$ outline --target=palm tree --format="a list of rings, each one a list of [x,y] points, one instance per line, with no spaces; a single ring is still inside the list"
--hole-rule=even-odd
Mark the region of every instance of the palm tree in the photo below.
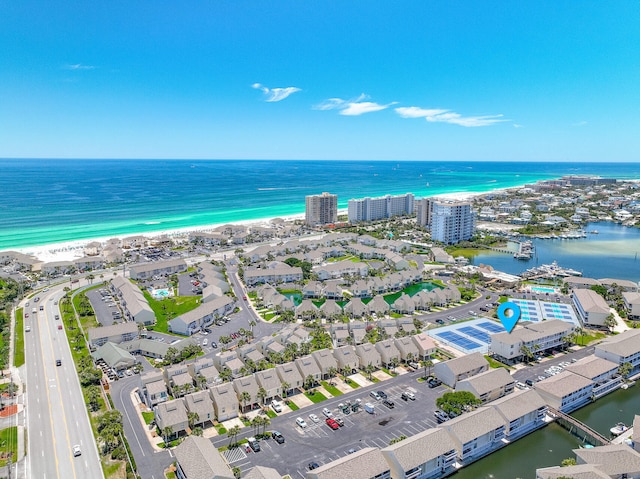
[[[612,312],[605,318],[604,325],[604,326],[608,328],[610,333],[611,333],[617,324],[617,322]]]
[[[431,368],[432,368],[434,364],[432,360],[430,359],[429,359],[421,361],[424,368],[424,374],[425,372],[424,378],[426,379],[429,376],[431,376]],[[427,367],[429,370],[428,376],[427,375]]]
[[[369,380],[372,380],[372,374],[376,369],[370,362],[365,368],[365,372],[368,376]]]
[[[222,381],[225,382],[230,380],[232,376],[232,371],[228,368],[225,367],[222,371],[219,372],[219,376]]]
[[[574,333],[577,336],[575,337],[580,339],[580,345],[583,345],[584,339],[583,337],[585,333],[585,331],[582,327],[578,326],[577,328],[576,326]]]
[[[259,428],[262,423],[263,419],[261,416],[255,416],[251,421],[251,426],[253,427],[254,433],[255,434],[259,434]]]
[[[256,394],[257,397],[260,402],[261,406],[264,406],[264,401],[267,395],[267,391],[263,387],[259,387],[259,388]]]
[[[287,397],[287,392],[288,392],[290,388],[290,384],[288,382],[284,381],[282,381],[281,384],[282,393],[282,397],[285,398]]]
[[[330,380],[329,383],[330,385],[334,385],[333,380],[337,374],[338,371],[336,367],[331,366],[331,367],[328,368],[327,372]]]
[[[618,369],[618,373],[626,380],[631,371],[632,371],[633,367],[630,362],[626,362],[622,364],[621,364]]]
[[[243,404],[243,412],[246,410],[247,404],[251,399],[251,395],[247,391],[243,391],[240,396],[241,400]]]
[[[203,436],[203,431],[202,427],[199,426],[192,429],[192,435],[197,436]]]
[[[171,426],[167,426],[162,429],[162,432],[166,448],[169,448],[169,439],[173,434],[173,429]]]
[[[231,446],[232,443],[234,438],[236,438],[239,433],[240,433],[241,429],[238,425],[234,425],[236,426],[231,427],[227,432],[228,437],[230,438],[230,442],[229,445]]]
[[[270,424],[270,419],[267,417],[263,417],[261,423],[263,427],[263,434],[267,433],[266,432],[266,426],[267,428]]]
[[[308,374],[304,380],[304,384],[303,387],[308,390],[309,389],[311,389],[315,383],[315,379],[310,373],[309,376]]]
[[[197,424],[199,420],[199,416],[197,412],[188,412],[187,415],[189,427],[192,429],[194,428],[195,424]]]
[[[534,356],[532,350],[528,346],[524,345],[523,344],[520,348],[520,352],[522,353],[525,358],[526,361],[530,361]]]
[[[395,370],[399,364],[399,358],[395,356],[391,358],[390,361],[389,365],[390,365],[392,371],[396,371]]]

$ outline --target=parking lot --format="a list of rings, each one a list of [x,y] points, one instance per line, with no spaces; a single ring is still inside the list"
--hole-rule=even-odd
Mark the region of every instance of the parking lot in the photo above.
[[[243,448],[227,455],[232,467],[239,467],[244,472],[256,465],[273,467],[294,477],[306,477],[309,463],[314,462],[323,465],[346,455],[352,450],[358,450],[365,447],[387,447],[392,439],[402,436],[411,436],[438,425],[434,415],[436,399],[449,389],[442,386],[430,389],[425,382],[421,383],[417,381],[423,372],[413,372],[355,390],[351,393],[329,399],[303,409],[285,414],[271,420],[268,430],[281,432],[285,438],[285,444],[278,444],[272,439],[260,441],[261,452],[248,452]],[[354,413],[344,415],[337,406],[349,400],[354,402],[360,398],[362,406],[368,402],[374,405],[375,414],[370,414],[361,409]],[[322,411],[325,407],[344,421],[344,426],[334,431],[326,423]],[[384,391],[394,404],[393,408],[384,405],[382,400],[377,401],[369,395],[371,391]],[[225,436],[213,441],[216,447],[228,445],[229,439]],[[404,401],[401,397],[403,391],[414,392],[416,399]],[[296,425],[296,417],[302,417],[308,425],[305,429]],[[252,428],[247,428],[237,439],[253,435]],[[320,421],[315,423],[309,418],[310,413],[317,415]],[[287,464],[286,471],[282,471],[283,464]]]

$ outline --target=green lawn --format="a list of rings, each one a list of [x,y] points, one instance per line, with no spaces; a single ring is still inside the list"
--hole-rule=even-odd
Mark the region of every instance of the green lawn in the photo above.
[[[266,413],[268,417],[272,419],[277,417],[277,414],[275,412],[270,409],[266,409]]]
[[[313,391],[313,393],[305,393],[305,396],[310,399],[313,403],[318,403],[323,401],[327,399],[327,397],[323,394],[317,391]]]
[[[333,396],[338,396],[343,394],[339,389],[332,385],[331,385],[326,381],[322,381],[321,383],[324,388]]]
[[[16,462],[17,458],[18,441],[17,438],[17,426],[14,426],[0,431],[0,443],[2,446],[2,453],[12,452],[13,462]],[[4,467],[7,463],[7,459],[0,459],[0,467]]]
[[[142,412],[142,416],[144,420],[147,425],[151,424],[155,417],[155,414],[152,412]]]
[[[581,346],[585,346],[594,341],[602,339],[606,337],[606,334],[601,332],[593,332],[593,334],[584,334],[576,337],[574,340],[575,343]]]
[[[287,404],[292,411],[296,411],[300,409],[299,408],[293,401],[287,401]]]
[[[15,343],[14,358],[13,364],[17,367],[24,365],[25,361],[24,340],[24,333],[25,335],[24,326],[23,309],[21,308],[16,311]]]
[[[351,387],[351,388],[356,389],[360,387],[356,382],[350,379],[345,378],[345,383]]]
[[[193,310],[200,305],[200,296],[178,296],[162,300],[155,300],[147,291],[143,291],[144,296],[147,300],[156,317],[156,324],[148,329],[169,334],[173,334],[168,331],[168,321],[180,315]]]
[[[488,361],[491,368],[498,368],[503,367],[501,368],[511,369],[510,367],[498,361],[487,355],[484,356],[487,361]]]

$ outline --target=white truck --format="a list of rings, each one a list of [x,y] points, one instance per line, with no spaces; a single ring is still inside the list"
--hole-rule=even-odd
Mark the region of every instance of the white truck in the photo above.
[[[370,414],[375,414],[375,406],[372,404],[368,402],[366,404],[365,402],[364,409],[365,411]]]

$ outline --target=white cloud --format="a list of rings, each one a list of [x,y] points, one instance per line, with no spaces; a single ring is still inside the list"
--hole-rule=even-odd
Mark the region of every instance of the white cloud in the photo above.
[[[364,94],[362,94],[356,98],[348,100],[344,100],[339,98],[330,98],[312,108],[324,111],[338,109],[340,115],[349,116],[358,116],[367,113],[383,110],[394,104],[394,102],[385,105],[363,100],[368,99],[368,97]]]
[[[75,64],[69,64],[64,66],[64,68],[68,70],[75,70],[73,71],[82,70],[92,70],[96,68],[96,67],[91,65]]]
[[[515,128],[523,128],[523,125],[514,123],[513,126]]]
[[[584,121],[584,120],[573,124],[573,126],[583,126],[587,125],[587,121]]]
[[[429,122],[439,122],[453,124],[466,127],[476,127],[487,126],[501,122],[510,121],[512,120],[502,119],[503,115],[466,116],[460,114],[449,110],[441,109],[425,109],[418,107],[400,107],[395,109],[396,113],[403,118],[424,118]]]
[[[253,83],[252,88],[261,90],[266,96],[265,102],[278,102],[285,99],[292,94],[301,91],[301,89],[296,87],[276,88],[271,89],[259,83]]]

